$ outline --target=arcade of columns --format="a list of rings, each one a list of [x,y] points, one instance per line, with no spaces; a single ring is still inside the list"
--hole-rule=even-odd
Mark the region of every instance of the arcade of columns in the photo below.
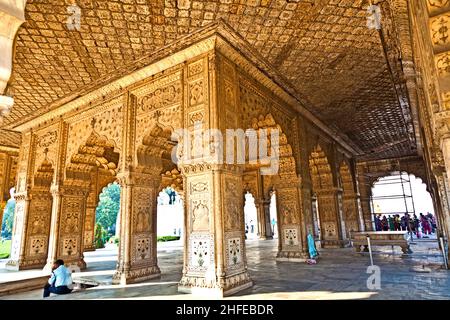
[[[173,185],[185,200],[185,242],[183,275],[178,287],[181,292],[213,291],[220,295],[228,295],[253,285],[248,273],[245,251],[244,194],[250,191],[256,199],[260,238],[270,238],[269,204],[272,193],[276,194],[279,233],[277,261],[303,261],[307,256],[306,234],[321,231],[320,239],[322,247],[340,247],[346,245],[351,232],[373,229],[369,201],[372,183],[379,177],[393,171],[406,171],[422,178],[433,198],[442,235],[448,236],[450,217],[448,198],[450,169],[449,138],[445,58],[448,39],[436,25],[446,25],[450,10],[449,1],[428,0],[426,4],[419,0],[411,0],[404,9],[414,13],[414,45],[416,74],[405,72],[408,89],[416,92],[424,156],[382,161],[357,161],[354,150],[305,109],[292,95],[290,87],[234,32],[221,23],[212,25],[134,63],[129,74],[117,73],[91,86],[84,95],[17,127],[23,133],[20,150],[0,148],[0,189],[3,200],[7,199],[10,189],[14,184],[16,204],[11,257],[7,267],[17,270],[48,267],[57,257],[84,269],[83,252],[93,249],[95,211],[101,189],[116,180],[121,184],[120,247],[114,283],[132,283],[160,276],[156,253],[156,201],[159,191]],[[280,129],[280,166],[277,175],[261,175],[261,164],[220,164],[210,160],[219,152],[207,141],[210,154],[174,164],[171,159],[173,147],[178,143],[177,155],[181,158],[190,148],[184,148],[183,140],[172,141],[172,135],[178,128],[187,128],[193,136],[199,122],[203,129],[229,129]],[[419,79],[417,87],[412,80],[415,76]]]
[[[84,269],[83,252],[93,249],[95,211],[101,189],[116,180],[121,184],[120,247],[114,283],[131,283],[160,276],[156,254],[156,207],[158,193],[167,186],[175,186],[185,199],[186,222],[184,264],[179,290],[183,292],[212,289],[221,294],[230,294],[252,285],[248,272],[245,253],[244,194],[251,191],[256,200],[260,224],[259,231],[262,238],[271,238],[269,214],[270,195],[276,193],[280,237],[277,259],[281,261],[303,261],[307,256],[306,234],[317,233],[311,198],[316,195],[323,247],[345,246],[349,231],[362,230],[362,217],[358,192],[356,168],[350,148],[332,136],[319,120],[303,111],[298,101],[265,74],[277,77],[276,71],[263,69],[247,43],[229,44],[236,34],[220,23],[204,29],[202,33],[183,39],[171,48],[170,58],[163,52],[156,58],[151,56],[140,70],[95,88],[84,96],[24,125],[16,178],[16,206],[11,258],[8,268],[23,269],[48,267],[57,257]],[[190,148],[184,148],[183,139],[172,141],[172,134],[179,128],[187,128],[192,135],[196,133],[194,123],[202,123],[202,129],[254,129],[259,135],[260,129],[279,130],[279,169],[277,175],[262,175],[260,162],[241,164],[221,164],[210,160],[216,151],[209,146],[210,155],[174,164],[171,159],[173,147],[178,143],[177,153],[189,152]]]

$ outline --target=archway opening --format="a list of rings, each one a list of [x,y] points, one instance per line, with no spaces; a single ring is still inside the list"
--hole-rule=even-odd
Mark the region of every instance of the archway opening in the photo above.
[[[414,238],[436,238],[437,221],[431,196],[422,180],[409,173],[396,171],[378,179],[372,186],[371,204],[371,208],[374,230],[381,231],[409,231]]]
[[[86,141],[78,147],[77,152],[72,155],[66,169],[66,174],[64,184],[69,191],[77,196],[73,198],[72,206],[78,210],[66,210],[63,214],[62,228],[63,232],[62,236],[74,238],[74,247],[65,246],[62,255],[65,261],[74,261],[79,265],[83,266],[86,251],[92,251],[98,248],[102,248],[110,238],[111,228],[116,222],[116,203],[120,201],[120,187],[116,184],[110,188],[107,188],[115,181],[118,169],[120,153],[117,148],[115,142],[100,135],[95,131],[95,118],[91,122],[92,130]],[[109,223],[103,215],[108,210],[112,210],[109,214],[114,217],[113,222]],[[88,253],[86,257],[88,263],[99,261]],[[101,204],[99,217],[103,223],[97,223],[97,210]],[[86,199],[76,194],[81,191],[87,195]],[[103,203],[100,203],[100,195],[103,199]],[[117,255],[115,247],[113,256]],[[79,209],[84,210],[82,214]],[[108,201],[109,205],[105,206]]]
[[[313,227],[313,234],[314,238],[317,242],[321,240],[320,221],[319,211],[317,198],[316,194],[313,194],[311,200],[312,209]]]
[[[276,197],[276,193],[275,191],[271,193],[270,200],[269,213],[270,211],[270,221],[272,232],[273,237],[274,239],[279,237],[278,228],[278,217],[277,208]]]
[[[342,218],[336,207],[336,193],[334,185],[332,171],[327,156],[321,146],[317,145],[310,154],[309,159],[309,166],[312,185],[311,201],[312,207],[312,219],[310,229],[313,230],[315,238],[319,240],[322,247],[329,245],[336,246],[340,244],[340,233],[344,233],[344,227],[342,223]]]
[[[99,201],[95,211],[95,218],[94,241],[95,249],[105,248],[105,246],[112,249],[117,250],[117,245],[119,242],[119,224],[120,218],[119,214],[120,210],[120,197],[121,187],[116,181],[103,188],[99,196]]]
[[[13,231],[13,227],[15,206],[16,203],[14,197],[15,188],[10,188],[10,197],[3,206],[0,207],[0,210],[3,210],[3,218],[0,222],[1,239],[0,242],[0,259],[6,259],[10,256],[11,248],[11,240]]]
[[[182,238],[184,234],[184,205],[183,200],[176,190],[171,187],[166,187],[159,193],[157,201],[157,237],[158,245],[164,242],[173,241],[177,241],[180,246],[182,246]]]
[[[258,218],[257,209],[255,203],[255,199],[253,195],[249,192],[245,193],[244,211],[245,229],[246,239],[251,240],[258,239],[260,232],[258,225]]]

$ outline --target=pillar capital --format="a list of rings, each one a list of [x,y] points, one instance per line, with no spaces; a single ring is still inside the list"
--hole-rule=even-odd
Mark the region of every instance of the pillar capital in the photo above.
[[[206,161],[197,161],[190,163],[184,163],[178,166],[181,172],[185,176],[189,175],[193,175],[200,174],[204,172],[213,171],[230,172],[228,173],[243,174],[243,165],[229,164],[222,164],[214,163]]]
[[[154,172],[127,171],[116,174],[119,182],[122,186],[125,185],[148,186],[155,187],[155,188],[159,187],[161,180],[161,170]]]

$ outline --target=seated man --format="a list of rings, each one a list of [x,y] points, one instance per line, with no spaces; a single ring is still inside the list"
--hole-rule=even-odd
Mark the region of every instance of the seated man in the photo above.
[[[52,269],[52,274],[48,282],[44,288],[44,292],[43,297],[49,297],[50,293],[59,294],[67,294],[72,292],[72,280],[71,273],[64,265],[64,261],[60,259],[53,264]]]

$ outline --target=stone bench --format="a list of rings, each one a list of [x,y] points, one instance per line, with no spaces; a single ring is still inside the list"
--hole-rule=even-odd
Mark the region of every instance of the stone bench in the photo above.
[[[380,231],[378,232],[355,232],[351,234],[351,241],[355,248],[356,252],[361,252],[361,247],[364,247],[364,251],[368,252],[368,247],[367,238],[369,235],[371,246],[400,246],[404,254],[412,253],[412,250],[410,248],[410,239],[407,231]]]

